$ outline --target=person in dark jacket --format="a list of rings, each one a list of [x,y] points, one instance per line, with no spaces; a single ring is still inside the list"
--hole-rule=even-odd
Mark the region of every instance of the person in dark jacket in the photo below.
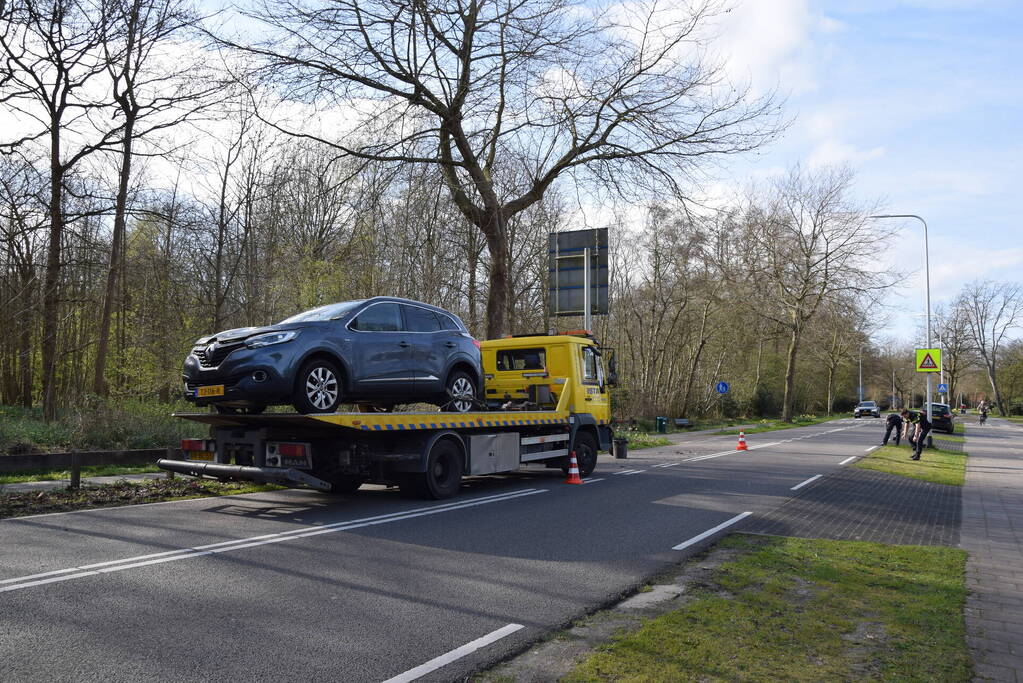
[[[900,414],[893,412],[888,415],[886,419],[886,431],[881,445],[886,446],[894,430],[895,445],[898,446],[900,445],[901,436],[903,424],[903,420]]]
[[[932,429],[932,423],[928,420],[926,411],[922,410],[917,412],[911,420],[915,427],[914,438],[915,446],[914,453],[911,457],[912,460],[920,460],[921,453],[925,444],[926,437]],[[909,418],[908,411],[903,410],[903,418]]]

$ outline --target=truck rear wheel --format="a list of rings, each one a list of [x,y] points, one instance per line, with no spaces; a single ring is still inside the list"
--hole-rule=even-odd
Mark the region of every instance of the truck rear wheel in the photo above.
[[[574,448],[581,477],[589,476],[593,471],[597,463],[598,451],[598,444],[590,432],[578,432],[575,439],[575,446]],[[562,469],[567,475],[568,471],[568,465],[566,460],[566,464]]]
[[[434,443],[431,449],[427,464],[427,470],[416,477],[416,488],[419,496],[429,499],[440,499],[452,497],[457,493],[460,487],[463,466],[461,449],[450,439],[444,438]]]

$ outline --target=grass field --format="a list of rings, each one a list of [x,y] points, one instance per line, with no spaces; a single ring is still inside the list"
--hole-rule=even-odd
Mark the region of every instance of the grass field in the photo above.
[[[57,420],[52,422],[43,421],[40,408],[29,409],[0,405],[0,454],[9,453],[56,452],[73,448],[83,450],[107,450],[159,448],[177,445],[180,439],[195,435],[196,425],[170,416],[173,411],[187,409],[187,403],[166,404],[127,398],[107,399],[92,396],[85,398]]]
[[[190,479],[178,478],[173,480],[155,479],[142,482],[122,482],[97,486],[85,486],[76,490],[67,488],[17,493],[0,493],[0,518],[138,504],[275,490],[282,488],[277,486],[236,482],[223,482],[206,479]]]
[[[13,473],[0,473],[0,485],[38,481],[56,481],[70,479],[70,470],[36,470],[32,471]],[[81,468],[81,477],[107,476],[159,472],[159,468],[153,465],[127,466],[89,466]]]
[[[880,471],[935,483],[962,486],[965,479],[967,453],[928,449],[924,449],[920,461],[913,461],[909,459],[911,452],[908,446],[884,446],[854,463],[855,467]],[[935,439],[935,445],[939,444],[941,440]]]
[[[963,609],[966,593],[964,578],[966,553],[956,548],[883,545],[872,543],[733,535],[718,544],[742,551],[738,558],[722,565],[684,593],[687,604],[682,608],[646,621],[639,629],[617,637],[581,663],[565,681],[830,681],[875,680],[898,681],[968,681],[971,677],[971,663],[965,640]]]
[[[826,416],[805,415],[794,418],[792,422],[784,422],[779,419],[762,419],[754,423],[747,423],[755,425],[743,430],[745,434],[752,434],[806,426],[818,424],[839,418],[841,416]],[[738,435],[739,429],[723,429],[717,432],[717,434],[724,435]]]

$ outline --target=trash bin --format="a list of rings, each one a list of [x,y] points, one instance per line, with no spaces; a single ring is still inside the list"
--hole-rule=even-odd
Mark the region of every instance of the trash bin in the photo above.
[[[655,418],[656,430],[657,433],[667,433],[667,418],[659,416]]]
[[[617,459],[626,459],[628,455],[628,451],[627,447],[628,441],[626,438],[614,438],[613,441],[614,457]]]

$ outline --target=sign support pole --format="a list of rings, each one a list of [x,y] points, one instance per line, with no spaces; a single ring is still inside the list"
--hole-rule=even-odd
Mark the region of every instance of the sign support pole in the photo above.
[[[585,247],[583,257],[583,267],[584,271],[583,278],[584,295],[583,299],[584,315],[584,328],[588,333],[592,333],[591,275],[591,247]]]

